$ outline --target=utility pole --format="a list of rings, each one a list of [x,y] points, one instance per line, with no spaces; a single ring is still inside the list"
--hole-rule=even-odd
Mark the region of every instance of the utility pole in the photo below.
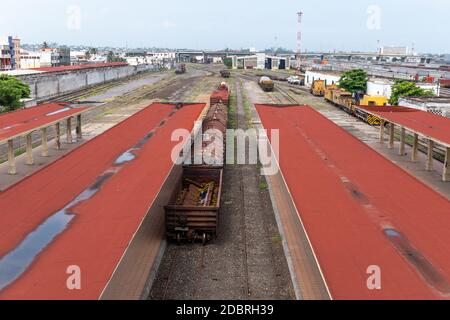
[[[297,64],[298,70],[300,73],[301,67],[301,42],[302,38],[301,27],[303,11],[302,13],[301,11],[297,13],[298,19],[298,25],[297,44]]]

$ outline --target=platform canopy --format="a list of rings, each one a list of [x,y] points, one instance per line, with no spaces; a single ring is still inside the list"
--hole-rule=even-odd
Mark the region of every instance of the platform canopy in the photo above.
[[[357,106],[361,110],[378,117],[390,123],[393,123],[425,137],[433,140],[445,146],[450,147],[450,118],[444,117],[420,110],[401,106]]]
[[[255,105],[263,125],[268,131],[279,130],[279,165],[298,212],[298,218],[305,228],[333,299],[445,299],[450,293],[450,234],[447,229],[450,224],[450,201],[365,144],[309,106],[282,107],[267,105]],[[376,268],[381,268],[382,280],[382,290],[371,290],[367,281]]]
[[[29,108],[7,113],[0,114],[0,144],[5,143],[9,140],[21,136],[23,136],[33,131],[38,130],[43,127],[47,127],[57,122],[62,121],[67,118],[76,116],[85,112],[91,108],[80,106],[74,106],[67,103],[48,103]]]
[[[180,142],[171,140],[173,132],[178,129],[192,130],[206,104],[185,105],[181,108],[172,104],[153,104],[39,171],[9,188],[0,195],[0,299],[99,299],[112,277],[153,204],[174,165],[172,158],[172,150]],[[71,265],[81,268],[82,290],[71,290],[67,286],[67,270]],[[148,230],[144,240],[153,239],[147,250],[153,252],[156,256],[161,244],[163,231],[157,228],[157,235]],[[146,281],[148,274],[140,278],[132,272],[121,288]],[[147,259],[133,263],[140,266],[150,264]],[[157,223],[162,226],[163,217],[159,215]]]
[[[406,130],[410,131],[413,135],[412,150],[412,161],[417,161],[418,157],[419,141],[420,136],[427,140],[427,151],[428,149],[426,169],[429,171],[433,170],[434,152],[435,144],[439,144],[443,146],[445,155],[442,179],[445,182],[450,181],[450,119],[442,116],[416,109],[400,106],[358,106],[357,109],[377,117],[381,119],[380,134],[380,142],[384,143],[385,124],[389,124],[389,147],[393,149],[395,138],[395,125],[401,129],[400,138],[400,155],[405,155],[406,134]]]

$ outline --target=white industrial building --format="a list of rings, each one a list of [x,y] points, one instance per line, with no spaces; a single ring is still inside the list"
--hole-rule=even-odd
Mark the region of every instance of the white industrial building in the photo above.
[[[400,46],[382,46],[380,50],[381,55],[390,55],[407,56],[409,53],[409,51],[408,47]]]
[[[246,56],[229,56],[232,60],[232,65],[233,69],[257,69],[261,70],[266,69],[279,70],[290,69],[290,57],[275,56],[271,56],[264,53],[255,53],[257,54]]]
[[[311,71],[306,71],[305,76],[305,84],[307,87],[311,87],[314,81],[317,80],[323,80],[325,81],[327,86],[328,85],[336,84],[340,81],[341,75],[342,74],[338,72],[324,71],[315,71],[309,70]]]
[[[27,69],[40,68],[41,66],[41,56],[39,52],[36,52],[22,51],[20,55],[20,63],[21,69]]]
[[[40,59],[40,67],[49,67],[58,66],[59,64],[59,55],[56,49],[48,48],[47,49],[43,49],[39,51]]]
[[[450,98],[446,97],[404,97],[399,99],[399,105],[416,109],[450,118]]]
[[[147,56],[152,58],[153,61],[156,61],[161,62],[165,60],[175,60],[176,58],[176,52],[149,52],[148,51]]]
[[[367,86],[367,94],[371,96],[384,96],[388,98],[390,98],[392,94],[392,88],[393,82],[389,80],[378,78],[373,78],[368,81]]]
[[[390,98],[392,94],[392,88],[394,81],[387,79],[377,78],[373,78],[368,81],[367,86],[367,94],[371,96],[384,96]],[[438,84],[426,83],[417,83],[418,86],[426,90],[431,90],[438,97],[440,93],[440,89]]]
[[[150,57],[144,56],[134,56],[132,57],[125,57],[127,63],[130,65],[134,66],[146,64],[152,64],[152,60],[153,61]]]

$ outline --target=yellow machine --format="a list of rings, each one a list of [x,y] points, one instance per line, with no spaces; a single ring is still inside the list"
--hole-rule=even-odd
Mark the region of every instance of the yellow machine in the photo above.
[[[333,102],[333,95],[335,90],[340,89],[337,87],[338,86],[333,84],[333,85],[326,86],[324,94],[325,99],[330,102]]]
[[[373,96],[365,95],[363,99],[361,100],[360,101],[360,105],[365,106],[384,106],[388,105],[388,98],[384,96]]]
[[[351,93],[346,91],[339,88],[335,85],[325,87],[324,97],[327,101],[335,105],[350,114],[357,117],[373,126],[378,126],[381,122],[379,118],[375,116],[370,115],[366,113],[361,110],[355,108],[358,103],[353,97]],[[388,98],[381,96],[370,96],[366,95],[360,102],[359,105],[376,106],[382,106],[388,104]]]
[[[311,93],[315,96],[324,96],[325,92],[326,85],[324,80],[314,80],[311,87]]]
[[[325,89],[324,95],[326,100],[343,109],[347,112],[351,114],[353,114],[354,110],[353,106],[357,103],[356,102],[353,98],[351,93],[344,90],[340,89],[335,85],[330,85],[332,86],[327,86]]]

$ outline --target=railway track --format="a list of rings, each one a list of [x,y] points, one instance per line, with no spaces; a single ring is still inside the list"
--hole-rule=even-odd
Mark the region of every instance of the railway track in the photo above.
[[[288,89],[284,88],[282,85],[278,85],[276,88],[288,102],[289,103],[294,104],[298,104],[298,101],[289,93]]]
[[[449,97],[450,99],[450,88],[442,88],[441,86],[440,92],[440,96],[443,97]]]
[[[190,89],[190,84],[203,77],[203,75],[184,78],[164,79],[152,85],[140,87],[115,98],[112,101],[100,104],[88,112],[84,114],[83,119],[84,124],[93,122],[107,110],[120,108],[126,105],[133,104],[146,99],[151,99],[161,97],[168,97],[176,93],[176,98],[181,97],[187,93]],[[149,74],[147,73],[137,76],[119,81],[110,82],[106,84],[90,88],[60,96],[52,100],[46,101],[66,102],[70,101],[75,103],[78,99],[96,94],[100,91],[104,91],[127,83],[132,80],[137,80]],[[14,150],[17,156],[21,154],[25,151],[25,144],[26,142],[24,138],[14,139]],[[32,142],[34,147],[40,146],[41,142],[40,132],[32,132]],[[7,161],[7,145],[0,145],[0,163]],[[53,127],[48,128],[48,141],[50,142],[56,137],[56,133]],[[66,132],[66,124],[61,122],[61,133],[63,136]],[[207,72],[206,78],[213,76],[213,72]]]
[[[271,205],[261,205],[270,203],[270,196],[266,194],[262,196],[258,184],[260,180],[260,173],[257,165],[226,165],[224,172],[224,180],[218,237],[206,246],[195,244],[178,245],[169,243],[151,291],[149,299],[217,299],[221,300],[236,299],[240,300],[255,299],[292,299],[294,295],[287,265],[283,264],[284,255],[281,244],[273,244],[272,239],[277,229]],[[236,110],[237,120],[228,123],[229,127],[246,130],[249,125],[247,119],[239,76],[231,86],[238,99],[234,99],[229,111]]]
[[[44,99],[37,102],[41,103],[45,103],[53,101],[60,102],[76,102],[84,97],[88,97],[118,86],[125,84],[129,82],[141,79],[149,75],[159,73],[157,72],[144,72],[144,73],[118,80],[109,81],[109,82],[97,85],[91,87],[61,95],[57,97],[50,99]]]
[[[292,96],[289,92],[293,88],[287,88],[279,84],[276,86],[276,90],[285,98],[284,100],[274,94],[269,95],[275,103],[281,103],[279,104],[287,103],[291,103],[298,104],[297,100],[294,98]],[[445,161],[445,147],[435,144],[433,151],[433,155],[434,159],[442,163],[446,162]],[[423,138],[419,138],[419,151],[426,154],[428,152],[427,141]],[[406,136],[406,143],[408,146],[412,146],[413,136],[414,135],[408,134]],[[395,137],[398,142],[400,139],[400,133],[401,135],[400,129],[396,128],[395,133]],[[449,91],[449,97],[450,95],[450,88]],[[303,91],[305,90],[299,89]]]
[[[267,92],[268,96],[272,99],[274,103],[279,104],[298,104],[298,102],[292,95],[289,91],[291,90],[290,86],[286,88],[284,83],[280,81],[275,81],[275,88],[273,92]],[[257,83],[258,81],[256,76],[252,76],[247,74],[242,74],[238,76],[243,79]],[[279,95],[276,94],[279,93]]]

